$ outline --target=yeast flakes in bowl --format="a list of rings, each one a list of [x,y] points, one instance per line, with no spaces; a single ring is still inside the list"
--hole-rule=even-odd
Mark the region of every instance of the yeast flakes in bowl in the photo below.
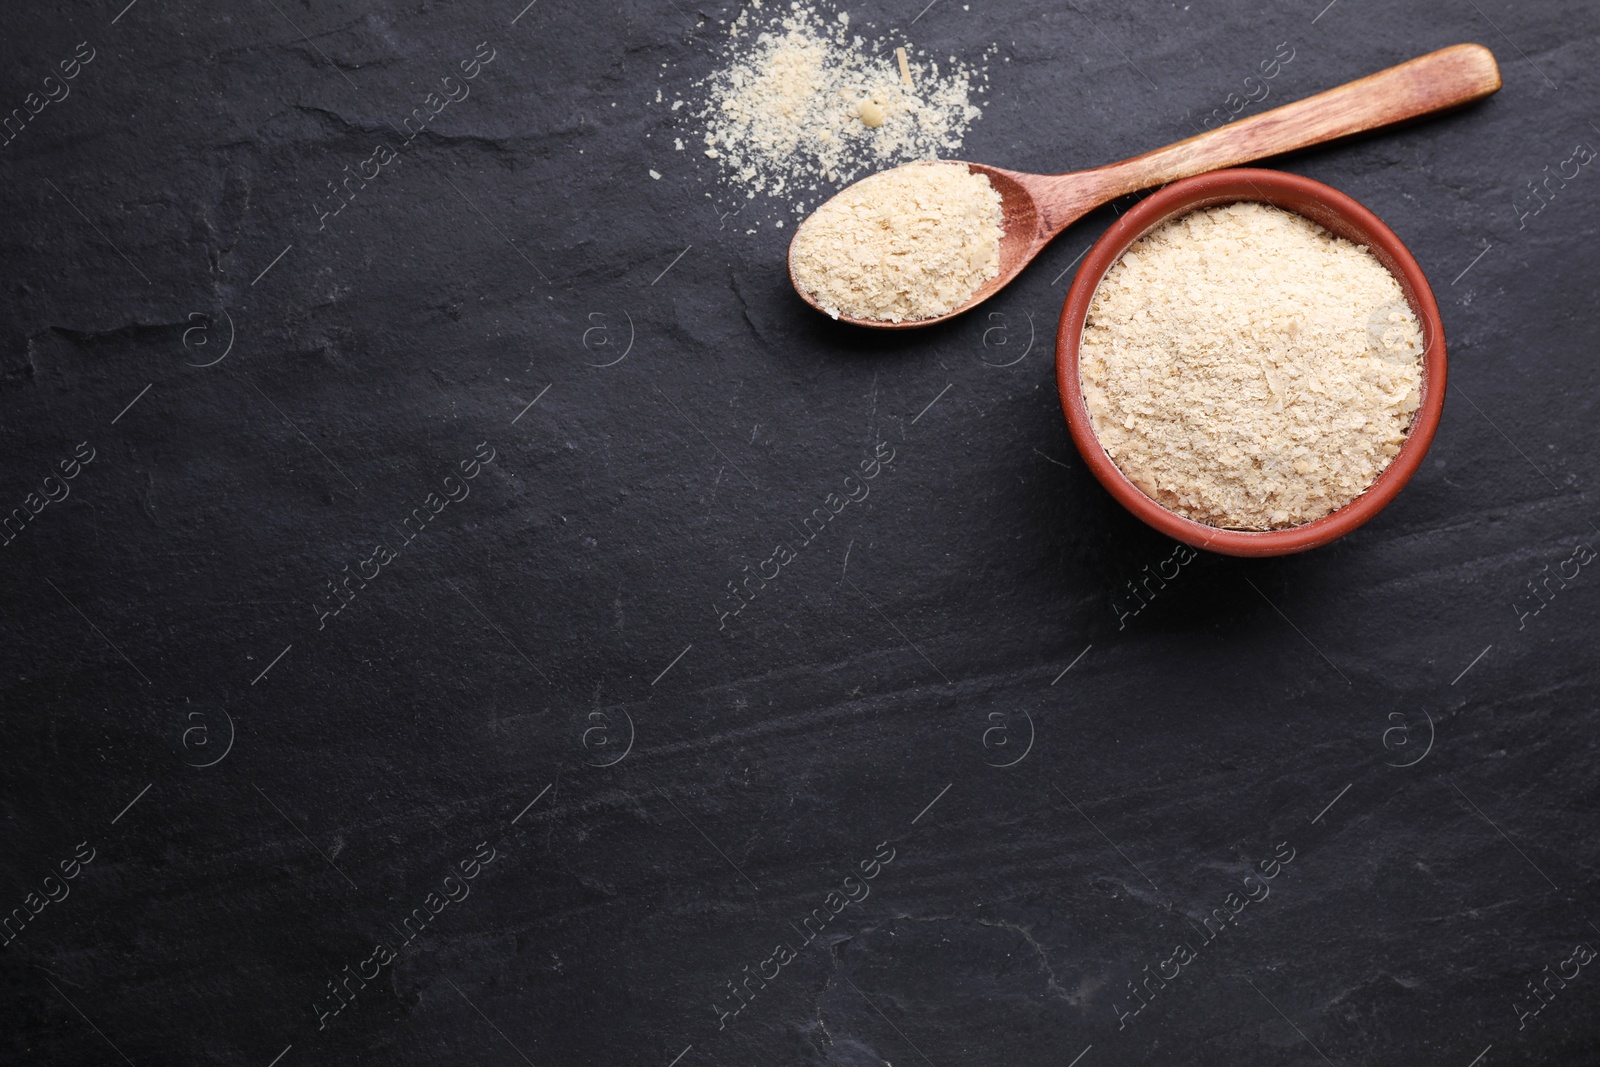
[[[1420,269],[1391,231],[1357,203],[1326,186],[1277,171],[1222,171],[1175,183],[1139,204],[1095,245],[1069,295],[1058,340],[1058,384],[1075,441],[1099,479],[1140,517],[1187,543],[1233,554],[1260,555],[1302,550],[1349,532],[1386,504],[1421,460],[1442,407],[1444,364],[1437,310]]]

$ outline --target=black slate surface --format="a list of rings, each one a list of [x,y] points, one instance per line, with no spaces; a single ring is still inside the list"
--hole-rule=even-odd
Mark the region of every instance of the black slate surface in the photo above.
[[[1427,463],[1392,506],[1353,537],[1303,556],[1257,562],[1199,556],[1135,614],[1124,590],[1174,551],[1110,501],[1071,449],[1053,386],[1053,328],[1075,259],[1114,216],[1097,211],[983,311],[926,332],[868,337],[815,316],[787,288],[771,204],[738,205],[698,154],[669,149],[689,124],[662,106],[711,70],[730,5],[512,3],[96,2],[8,9],[3,104],[27,120],[0,153],[6,300],[0,370],[1,508],[23,508],[4,544],[0,1060],[44,1064],[1041,1064],[1577,1063],[1596,1059],[1596,869],[1597,588],[1594,165],[1535,201],[1529,185],[1600,142],[1594,5],[1572,2],[968,3],[852,4],[857,22],[934,54],[988,59],[992,86],[962,155],[1030,171],[1094,166],[1181,138],[1284,43],[1294,52],[1257,111],[1460,40],[1494,49],[1506,87],[1480,107],[1273,163],[1348,191],[1397,230],[1434,280],[1452,356],[1449,402]],[[326,183],[360,167],[437,81],[478,54],[472,87],[324,226]],[[796,529],[864,464],[873,477],[814,540]],[[794,556],[736,617],[728,593],[783,543]]]

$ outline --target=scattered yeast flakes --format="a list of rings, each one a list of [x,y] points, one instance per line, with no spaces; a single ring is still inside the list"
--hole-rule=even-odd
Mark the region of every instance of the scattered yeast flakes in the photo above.
[[[799,227],[790,253],[795,280],[835,319],[841,312],[859,318],[895,322],[933,318],[955,310],[986,281],[997,276],[1003,224],[1001,197],[986,177],[959,163],[918,163],[898,167],[863,179],[826,202]]]
[[[1335,236],[1306,218],[1263,204],[1245,202],[1204,209],[1170,220],[1130,247],[1096,289],[1080,344],[1080,375],[1087,408],[1100,443],[1122,472],[1150,498],[1190,519],[1222,528],[1257,530],[1295,526],[1327,515],[1364,493],[1399,452],[1420,402],[1423,346],[1421,327],[1396,280],[1368,249]]]
[[[987,75],[952,60],[943,71],[937,62],[920,62],[882,41],[868,41],[850,31],[850,17],[843,12],[830,16],[817,4],[796,0],[768,10],[754,0],[730,25],[720,68],[698,85],[705,99],[696,111],[705,156],[716,161],[724,181],[751,200],[761,193],[785,201],[799,215],[834,187],[865,173],[913,160],[929,160],[959,149],[970,124],[982,114],[972,101]]]

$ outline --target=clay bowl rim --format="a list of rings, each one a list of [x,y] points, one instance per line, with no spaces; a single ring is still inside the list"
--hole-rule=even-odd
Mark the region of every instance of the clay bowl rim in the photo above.
[[[1420,467],[1438,426],[1444,403],[1447,373],[1446,345],[1437,303],[1423,271],[1402,241],[1375,214],[1344,193],[1311,179],[1275,170],[1234,168],[1181,179],[1148,196],[1122,216],[1091,246],[1066,296],[1057,334],[1057,385],[1072,440],[1097,480],[1126,508],[1151,527],[1189,546],[1225,555],[1255,557],[1290,554],[1322,546],[1359,528],[1390,503]],[[1166,220],[1198,209],[1242,201],[1266,202],[1311,219],[1335,234],[1367,246],[1398,281],[1423,330],[1424,351],[1420,403],[1402,449],[1365,493],[1323,518],[1282,530],[1254,531],[1220,529],[1184,517],[1149,498],[1124,475],[1101,446],[1084,403],[1079,372],[1079,344],[1092,297],[1104,275],[1132,244]]]

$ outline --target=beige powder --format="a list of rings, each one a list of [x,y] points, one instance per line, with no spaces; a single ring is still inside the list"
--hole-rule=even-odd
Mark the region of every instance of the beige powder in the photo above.
[[[984,282],[998,275],[1002,221],[1001,198],[985,176],[957,163],[923,163],[903,166],[866,178],[830,199],[800,226],[793,243],[791,262],[797,283],[830,314],[894,322],[938,317],[963,304]]]
[[[1275,529],[1309,522],[1342,507],[1365,491],[1400,450],[1420,401],[1422,333],[1397,281],[1366,248],[1337,237],[1299,215],[1258,203],[1238,203],[1194,212],[1167,222],[1131,247],[1104,277],[1092,301],[1080,346],[1080,374],[1087,407],[1099,441],[1122,472],[1154,501],[1195,521],[1232,529]]]
[[[726,182],[747,200],[762,194],[784,201],[795,215],[802,215],[837,187],[862,173],[915,160],[930,160],[959,149],[967,128],[981,114],[972,101],[983,75],[951,57],[945,65],[853,31],[849,17],[812,2],[753,3],[730,23],[721,67],[697,87],[704,98],[694,108],[704,156],[714,161]]]

